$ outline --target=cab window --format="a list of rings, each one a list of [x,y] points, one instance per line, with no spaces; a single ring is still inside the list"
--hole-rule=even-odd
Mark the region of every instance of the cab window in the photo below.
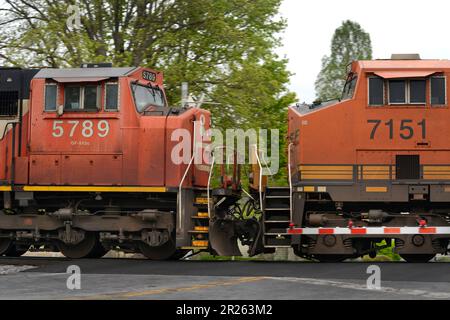
[[[153,106],[158,107],[164,107],[165,105],[164,97],[163,93],[159,88],[155,87],[145,86],[137,84],[132,84],[131,88],[132,88],[133,95],[137,111],[141,113],[146,111],[148,108]]]
[[[46,84],[45,87],[45,111],[56,111],[57,103],[57,90],[58,88],[56,84]]]
[[[426,102],[426,80],[410,80],[409,83],[409,102],[412,104],[425,104]]]
[[[78,86],[66,86],[64,89],[64,96],[65,100],[64,105],[64,110],[69,111],[78,111],[82,110],[91,111],[97,111],[99,108],[99,94],[98,96],[99,89],[97,85],[92,85]]]
[[[119,93],[118,84],[116,83],[107,83],[105,86],[105,97],[104,99],[105,103],[104,107],[106,111],[117,111],[119,108],[119,100],[118,102],[119,97]]]
[[[445,105],[446,103],[446,81],[445,77],[432,77],[431,80],[431,104],[434,105]]]
[[[356,76],[352,76],[354,77],[349,78],[346,83],[344,87],[343,93],[341,99],[342,100],[352,99],[355,91],[357,81],[357,77]]]
[[[386,80],[379,77],[371,77],[369,80],[369,106],[382,106],[386,104],[385,98],[388,105],[426,105],[426,97],[427,79],[392,79]],[[385,92],[387,89],[387,95]]]
[[[426,79],[413,79],[409,80],[402,79],[398,80],[389,80],[389,104],[426,104]]]
[[[406,102],[406,81],[404,80],[389,80],[389,103],[392,104],[405,104]]]
[[[374,106],[379,106],[384,105],[384,81],[382,78],[376,77],[372,77],[370,78],[369,79],[369,105]]]
[[[84,93],[84,98],[82,106],[83,106],[83,109],[97,110],[98,108],[98,87],[94,85],[95,86],[86,86],[85,85],[83,95]]]

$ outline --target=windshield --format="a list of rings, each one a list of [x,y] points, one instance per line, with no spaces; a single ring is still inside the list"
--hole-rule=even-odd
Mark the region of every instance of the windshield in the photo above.
[[[355,76],[349,76],[348,80],[346,82],[341,99],[342,100],[352,99],[353,97],[357,81],[357,77]]]
[[[147,109],[152,106],[161,107],[165,106],[164,96],[162,92],[159,88],[140,85],[138,84],[132,84],[132,90],[135,102],[136,107],[139,112],[143,112]]]

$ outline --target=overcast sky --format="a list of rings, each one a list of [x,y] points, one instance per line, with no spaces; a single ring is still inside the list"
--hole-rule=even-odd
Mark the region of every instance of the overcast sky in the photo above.
[[[276,51],[282,56],[286,56],[289,60],[289,70],[295,74],[291,79],[290,89],[297,93],[299,101],[313,102],[315,96],[314,83],[321,66],[321,59],[325,54],[329,54],[331,39],[335,29],[346,19],[357,21],[371,36],[374,58],[388,58],[393,53],[420,53],[422,58],[450,59],[450,0],[377,0],[373,1],[361,0],[283,0],[281,11],[282,16],[288,20],[288,26],[283,36],[283,47]],[[0,7],[4,4],[4,0],[0,0]]]
[[[450,59],[450,2],[446,0],[378,0],[374,1],[356,0],[283,0],[281,11],[282,15],[288,20],[288,27],[283,36],[284,47],[278,51],[281,56],[286,55],[289,60],[289,70],[295,74],[291,80],[290,89],[296,92],[300,101],[312,102],[315,97],[314,82],[320,69],[322,56],[329,53],[331,40],[334,30],[340,25],[343,20],[349,19],[358,22],[371,36],[374,58],[389,58],[392,53],[420,53],[422,58],[433,59]]]

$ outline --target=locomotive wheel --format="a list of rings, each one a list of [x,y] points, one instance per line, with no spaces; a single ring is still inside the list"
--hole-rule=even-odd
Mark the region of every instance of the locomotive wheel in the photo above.
[[[84,239],[79,243],[75,245],[66,244],[62,242],[58,243],[58,247],[62,254],[68,258],[72,259],[93,258],[99,258],[106,254],[107,250],[103,246],[98,239],[97,233],[87,232]]]
[[[10,248],[11,248],[12,244],[12,240],[8,239],[0,239],[0,256],[1,256],[7,253]]]
[[[101,243],[101,242],[97,240],[94,248],[89,254],[86,258],[97,259],[101,258],[110,250],[105,249],[105,248]]]
[[[149,245],[143,242],[139,242],[138,247],[141,253],[147,258],[151,260],[167,260],[171,259],[177,255],[177,252],[175,244],[170,240],[164,244],[160,246],[156,247],[149,246]]]
[[[426,263],[430,261],[431,259],[435,257],[435,254],[402,254],[404,255],[400,255],[406,262],[411,263]]]
[[[314,255],[314,258],[320,262],[325,263],[335,263],[342,262],[348,258],[349,257],[345,255],[329,254],[317,254],[319,255]]]
[[[28,250],[28,246],[26,249],[22,248],[18,248],[16,244],[11,244],[4,254],[5,256],[10,257],[19,257],[26,253]]]

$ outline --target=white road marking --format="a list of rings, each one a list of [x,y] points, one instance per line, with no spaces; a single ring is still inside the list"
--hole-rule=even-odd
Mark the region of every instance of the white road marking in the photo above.
[[[0,265],[0,275],[5,275],[14,274],[25,271],[31,269],[37,268],[38,267],[26,265],[19,266],[15,265]]]
[[[374,292],[390,293],[391,294],[405,295],[418,296],[426,298],[437,299],[450,299],[450,292],[432,292],[424,290],[414,289],[404,289],[400,288],[386,287],[382,286],[381,289],[369,289],[365,284],[361,284],[338,281],[308,278],[280,277],[266,277],[266,279],[269,279],[281,281],[295,282],[305,284],[318,285],[325,286],[329,286],[346,289],[360,290]]]

